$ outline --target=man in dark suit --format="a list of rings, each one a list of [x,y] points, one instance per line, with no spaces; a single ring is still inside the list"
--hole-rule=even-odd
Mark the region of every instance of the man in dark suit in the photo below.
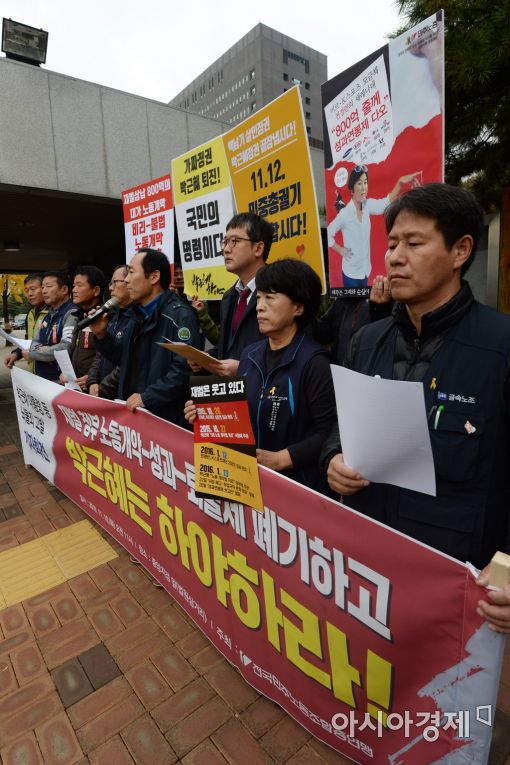
[[[224,293],[220,308],[220,327],[216,355],[219,361],[215,374],[231,376],[236,374],[240,355],[245,347],[264,338],[259,331],[256,315],[256,296],[255,277],[258,271],[264,266],[269,254],[273,238],[273,229],[266,220],[251,212],[236,214],[228,223],[223,243],[224,260],[226,269],[238,277],[236,284]],[[192,363],[192,370],[199,371]]]

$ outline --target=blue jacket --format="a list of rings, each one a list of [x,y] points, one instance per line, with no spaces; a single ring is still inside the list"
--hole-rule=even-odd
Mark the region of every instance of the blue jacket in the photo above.
[[[186,359],[162,347],[158,343],[170,341],[187,343],[200,348],[202,343],[196,313],[168,289],[161,294],[152,313],[147,317],[136,304],[128,310],[132,320],[128,322],[121,337],[117,339],[108,334],[97,342],[97,349],[114,363],[120,365],[118,396],[125,400],[133,393],[140,393],[146,409],[165,419],[184,426],[183,408],[189,392],[189,378],[191,371]]]
[[[108,324],[107,331],[113,337],[120,340],[131,318],[128,308],[118,308],[113,315]],[[110,360],[105,357],[101,357],[97,374],[97,379],[91,379],[91,375],[89,372],[89,384],[96,382],[100,382],[113,371],[114,365]]]
[[[305,332],[301,331],[296,334],[291,342],[284,350],[277,364],[269,373],[266,369],[266,352],[269,344],[267,339],[248,347],[241,355],[238,374],[246,376],[247,397],[257,448],[273,451],[288,449],[295,467],[282,472],[288,477],[312,488],[319,490],[326,488],[318,467],[320,451],[324,437],[319,432],[312,415],[312,403],[308,400],[304,385],[304,370],[312,363],[312,359],[320,354],[325,356],[324,348],[316,342]],[[326,435],[331,426],[331,422],[335,417],[335,408],[332,387],[328,387],[320,372],[324,393],[332,409],[326,419]],[[303,459],[303,450],[299,448],[305,439],[307,444]]]
[[[33,339],[30,349],[30,359],[35,360],[35,374],[49,380],[58,382],[60,374],[60,369],[54,358],[54,350],[64,350],[72,351],[72,343],[77,320],[74,312],[76,307],[70,299],[55,309],[50,307]],[[43,351],[39,350],[39,346],[46,348]]]

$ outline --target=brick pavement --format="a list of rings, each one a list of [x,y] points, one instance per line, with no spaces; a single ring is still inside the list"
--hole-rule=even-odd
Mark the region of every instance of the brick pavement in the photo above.
[[[24,602],[0,611],[0,760],[3,765],[129,765],[238,765],[348,765],[349,761],[311,737],[280,708],[254,691],[212,646],[165,591],[154,587],[145,571],[131,562],[127,553],[109,538],[120,557]],[[23,466],[11,389],[3,387],[0,377],[0,552],[86,517],[80,510],[34,471]],[[510,765],[510,653],[506,656],[500,691],[498,716],[490,765]]]

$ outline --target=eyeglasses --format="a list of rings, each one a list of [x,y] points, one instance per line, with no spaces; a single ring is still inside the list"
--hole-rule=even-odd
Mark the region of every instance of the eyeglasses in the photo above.
[[[125,284],[125,280],[123,279],[112,279],[109,283],[109,287],[114,286],[117,284]]]
[[[354,172],[357,173],[368,173],[368,169],[366,165],[357,166],[354,168]]]
[[[230,237],[224,237],[223,242],[222,248],[223,250],[227,247],[235,248],[239,241],[247,241],[251,242],[255,241],[246,237],[241,237],[234,236]]]

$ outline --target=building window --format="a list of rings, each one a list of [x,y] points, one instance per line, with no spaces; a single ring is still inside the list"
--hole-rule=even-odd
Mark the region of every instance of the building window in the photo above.
[[[306,119],[311,119],[311,114],[310,112],[306,112],[305,117],[306,115]]]
[[[310,84],[309,82],[305,82],[305,88],[306,90],[310,90]]]
[[[289,76],[288,73],[283,73],[283,77],[284,81],[288,81],[289,80]]]
[[[251,105],[251,110],[253,113],[256,109],[256,102],[252,102]]]
[[[252,87],[251,85],[250,91],[250,95],[254,95],[256,91],[256,87],[254,84]]]
[[[250,76],[249,74],[250,79],[254,79],[255,77],[255,71],[253,68],[250,72]]]
[[[312,147],[322,150],[324,149],[324,145],[322,140],[316,139],[312,137],[309,137],[309,145]]]
[[[299,55],[295,54],[290,51],[283,49],[283,61],[284,65],[288,65],[289,60],[295,61],[303,65],[305,69],[305,73],[309,73],[310,69],[310,65],[309,60]]]
[[[309,134],[310,136],[311,130],[310,126],[307,126],[306,128],[308,136]]]
[[[306,105],[310,105],[311,102],[309,97],[305,97],[305,101]]]

